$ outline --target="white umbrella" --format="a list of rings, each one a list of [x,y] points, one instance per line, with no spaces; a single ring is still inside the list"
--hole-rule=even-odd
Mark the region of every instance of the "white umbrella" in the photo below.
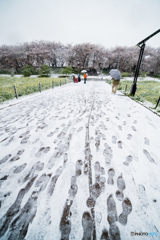
[[[120,80],[121,76],[121,73],[116,69],[112,69],[109,73],[113,79],[114,78],[116,80]]]
[[[87,71],[86,70],[82,70],[81,73],[86,73]]]

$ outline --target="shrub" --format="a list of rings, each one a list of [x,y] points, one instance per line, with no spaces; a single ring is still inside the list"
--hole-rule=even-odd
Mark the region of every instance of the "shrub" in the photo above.
[[[69,74],[73,73],[73,68],[69,66],[69,67],[64,68],[61,72],[63,74]]]
[[[154,75],[155,78],[160,78],[160,75]]]
[[[122,72],[121,76],[124,77],[128,77],[129,75],[129,73],[127,72]]]
[[[42,75],[38,76],[38,78],[46,78],[47,77],[48,79],[49,75],[44,74],[40,74]]]
[[[149,73],[147,72],[143,72],[140,74],[142,78],[143,78],[149,75]]]
[[[26,65],[23,70],[23,75],[24,77],[28,77],[33,73],[34,69],[32,66],[28,65]]]
[[[59,78],[66,78],[66,75],[61,75],[59,76],[57,77]]]
[[[49,66],[45,64],[44,63],[41,67],[40,71],[41,77],[43,76],[48,77],[50,74],[50,66]]]

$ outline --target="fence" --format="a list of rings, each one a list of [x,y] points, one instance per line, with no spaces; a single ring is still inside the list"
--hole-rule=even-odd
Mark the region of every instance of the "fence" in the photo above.
[[[145,100],[152,103],[155,107],[152,107],[156,109],[159,105],[160,101],[159,90],[160,86],[160,82],[150,81],[139,81],[137,87],[136,95],[135,95],[134,99],[139,101],[144,102]],[[132,81],[121,81],[119,85],[118,90],[122,91],[125,94],[129,96],[131,91]],[[105,81],[110,84],[112,84],[112,81],[110,80]]]
[[[42,78],[18,78],[12,77],[14,78],[8,77],[0,77],[0,102],[2,102],[6,100],[12,99],[16,97],[18,100],[18,97],[32,93],[37,92],[41,92],[43,91],[51,88],[54,89],[54,87],[61,86],[66,84],[72,81],[73,80],[69,78],[65,79]]]

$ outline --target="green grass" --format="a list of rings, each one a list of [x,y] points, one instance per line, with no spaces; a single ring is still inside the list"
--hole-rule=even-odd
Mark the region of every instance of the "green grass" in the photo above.
[[[36,92],[39,92],[39,83],[41,83],[41,87],[42,91],[47,89],[52,88],[52,81],[54,81],[54,87],[59,86],[61,80],[61,85],[63,85],[65,84],[65,80],[63,77],[62,79],[58,78],[32,78],[22,77],[18,78],[14,77],[5,77],[1,76],[0,79],[0,102],[15,98],[15,96],[14,85],[15,85],[17,90],[18,96],[28,95],[28,94]],[[66,79],[66,83],[68,83],[70,79]]]
[[[157,102],[160,95],[160,82],[150,81],[138,81],[137,84],[137,90],[134,98],[136,99],[134,100],[142,101],[142,102],[146,100],[150,102],[155,105],[156,105]],[[127,84],[127,89],[126,94],[129,94],[131,89],[132,83],[132,81],[121,81],[121,83],[120,90],[124,90],[125,91]]]

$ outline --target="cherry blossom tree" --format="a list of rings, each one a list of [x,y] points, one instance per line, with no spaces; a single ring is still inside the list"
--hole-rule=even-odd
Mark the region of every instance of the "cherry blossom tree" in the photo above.
[[[104,68],[108,68],[109,69],[118,67],[122,72],[127,72],[131,73],[135,69],[138,59],[140,49],[136,46],[132,47],[127,47],[117,46],[113,48],[108,49],[103,47],[104,46],[88,43],[77,44],[75,45],[69,44],[65,45],[59,42],[39,41],[34,41],[34,42],[18,44],[13,46],[5,46],[7,45],[0,46],[0,71],[4,70],[13,71],[17,72],[22,71],[25,66],[29,65],[33,67],[37,70],[41,68],[41,65],[45,64],[52,67],[59,67],[70,66],[78,70],[90,68],[101,70]],[[144,53],[140,71],[142,71],[154,74],[160,74],[160,48],[156,49],[152,47],[146,46]]]

